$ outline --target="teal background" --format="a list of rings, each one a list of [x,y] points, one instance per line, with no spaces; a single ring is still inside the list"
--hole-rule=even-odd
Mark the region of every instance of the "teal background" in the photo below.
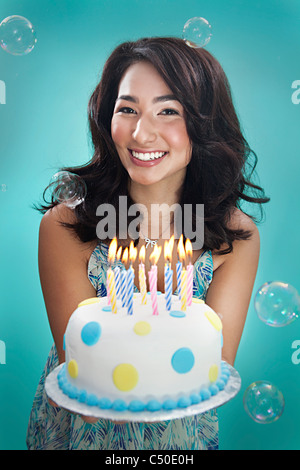
[[[292,104],[292,82],[300,79],[299,55],[300,47],[300,5],[298,0],[125,0],[18,0],[0,0],[0,20],[15,14],[25,16],[34,24],[38,41],[33,52],[17,58],[0,49],[0,79],[6,83],[6,104],[0,106],[0,338],[6,345],[6,364],[0,364],[0,449],[25,449],[25,437],[28,419],[35,390],[52,342],[38,276],[37,251],[40,214],[31,208],[32,204],[41,200],[43,189],[60,166],[82,164],[91,157],[86,114],[88,98],[100,76],[101,69],[108,55],[118,43],[144,36],[181,36],[184,23],[191,17],[202,16],[211,23],[213,35],[207,49],[215,55],[223,66],[231,84],[235,104],[247,139],[259,158],[257,169],[260,182],[272,200],[265,208],[265,222],[260,225],[261,243],[261,256],[254,292],[266,281],[279,280],[289,283],[300,289],[298,236],[300,228],[299,205],[299,187],[300,105]],[[292,363],[292,342],[300,339],[300,320],[278,329],[267,326],[258,319],[253,306],[254,293],[235,365],[242,378],[242,389],[235,399],[220,408],[220,449],[300,449],[300,366]],[[243,409],[243,392],[255,380],[269,380],[281,390],[285,399],[285,412],[275,423],[263,425],[253,422]],[[4,183],[7,191],[1,190]]]

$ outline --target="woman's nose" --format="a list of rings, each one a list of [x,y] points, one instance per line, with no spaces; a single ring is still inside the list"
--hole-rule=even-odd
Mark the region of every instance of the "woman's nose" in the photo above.
[[[136,122],[134,130],[133,129],[132,135],[135,141],[142,144],[155,141],[156,137],[156,131],[155,126],[153,122],[151,122],[151,119],[146,117],[140,117],[138,121]]]

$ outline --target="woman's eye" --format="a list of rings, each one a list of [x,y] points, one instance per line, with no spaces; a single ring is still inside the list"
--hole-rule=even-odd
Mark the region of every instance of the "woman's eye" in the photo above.
[[[136,112],[131,108],[129,107],[123,107],[121,108],[117,111],[125,114],[132,114]]]
[[[165,109],[161,112],[161,114],[166,115],[179,115],[179,112],[176,110],[169,108]]]

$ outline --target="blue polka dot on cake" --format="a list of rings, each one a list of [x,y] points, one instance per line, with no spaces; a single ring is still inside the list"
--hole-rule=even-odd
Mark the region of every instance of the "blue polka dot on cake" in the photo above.
[[[81,338],[84,344],[91,346],[95,345],[98,341],[101,335],[101,327],[99,323],[94,321],[90,321],[92,322],[89,322],[82,328],[81,333]]]

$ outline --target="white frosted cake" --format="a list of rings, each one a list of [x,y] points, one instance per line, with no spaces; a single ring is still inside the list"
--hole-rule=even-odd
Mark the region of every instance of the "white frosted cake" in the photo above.
[[[128,410],[133,412],[167,410],[178,408],[184,408],[210,398],[225,387],[230,373],[226,365],[221,361],[222,339],[222,323],[218,315],[201,300],[194,299],[191,305],[183,313],[177,296],[172,296],[171,310],[166,310],[165,294],[158,295],[158,315],[153,315],[149,294],[146,305],[142,305],[141,294],[134,294],[132,316],[118,303],[117,313],[112,312],[106,297],[88,299],[80,304],[70,318],[64,337],[64,345],[66,360],[58,375],[58,385],[68,397],[91,406],[120,411]]]

